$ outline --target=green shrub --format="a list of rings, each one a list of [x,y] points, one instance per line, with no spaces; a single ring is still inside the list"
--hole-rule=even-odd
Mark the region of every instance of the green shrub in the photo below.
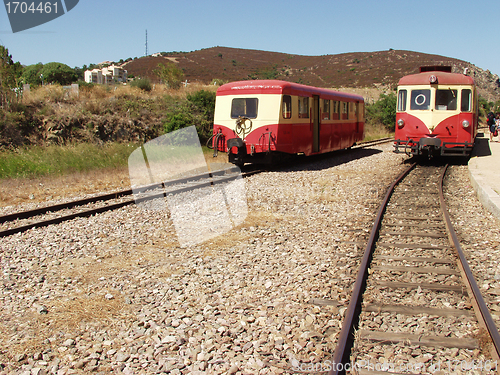
[[[158,64],[157,68],[152,71],[160,78],[160,80],[170,88],[177,89],[180,87],[184,78],[184,73],[176,64],[172,63],[167,63],[163,64]]]
[[[388,130],[392,131],[395,129],[396,113],[396,96],[393,92],[387,95],[381,93],[379,100],[375,103],[366,105],[366,121],[371,124],[383,124]]]
[[[135,79],[129,84],[131,85],[129,86],[141,88],[140,89],[148,92],[152,90],[152,88],[150,80],[148,78],[144,78],[142,79]]]
[[[167,115],[167,119],[164,123],[164,129],[166,133],[190,126],[195,125],[199,136],[202,142],[204,142],[211,136],[214,117],[215,103],[216,93],[204,90],[200,90],[192,94],[187,95],[187,103],[179,106],[171,113]]]
[[[187,106],[179,107],[173,112],[167,115],[167,119],[164,124],[164,129],[166,133],[169,133],[190,126],[195,125],[193,116]]]

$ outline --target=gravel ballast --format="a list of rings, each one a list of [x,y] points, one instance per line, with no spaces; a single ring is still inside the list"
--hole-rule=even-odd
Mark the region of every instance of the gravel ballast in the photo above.
[[[171,220],[165,211],[146,211],[133,206],[0,239],[2,273],[0,339],[0,374],[36,374],[123,373],[127,374],[186,373],[275,374],[291,373],[297,366],[329,360],[334,348],[369,230],[387,187],[406,166],[401,161],[407,158],[392,153],[392,144],[352,150],[309,160],[297,166],[258,174],[245,179],[248,216],[243,223],[224,234],[197,245],[181,247]],[[480,284],[486,290],[500,288],[500,268],[491,254],[500,251],[498,230],[484,237],[485,223],[491,219],[484,213],[466,179],[466,166],[453,168],[450,179],[457,185],[447,191],[454,206],[453,217],[474,255],[473,270],[482,272]]]

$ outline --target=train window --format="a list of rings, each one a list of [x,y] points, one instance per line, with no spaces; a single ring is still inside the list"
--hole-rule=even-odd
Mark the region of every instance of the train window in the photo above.
[[[349,116],[350,119],[356,119],[357,117],[357,103],[350,103],[349,107],[350,111]]]
[[[418,90],[412,90],[411,95],[411,100],[410,109],[413,110],[429,110],[430,108],[430,89],[420,89]]]
[[[337,120],[341,117],[339,115],[340,111],[340,102],[338,101],[333,101],[332,112],[333,112],[332,119]]]
[[[250,118],[257,118],[258,102],[258,98],[234,98],[232,101],[231,114],[231,118],[245,117]]]
[[[453,90],[449,88],[447,89],[440,89],[436,90],[436,95],[435,110],[457,110],[457,90]]]
[[[291,96],[289,95],[285,95],[283,96],[282,111],[282,115],[284,119],[290,119],[292,114]]]
[[[341,118],[344,119],[348,119],[349,105],[349,103],[347,102],[342,102],[342,114]]]
[[[397,107],[397,111],[402,112],[402,111],[406,111],[406,110],[407,90],[399,90],[398,95]]]
[[[471,112],[472,110],[472,91],[469,89],[463,89],[461,95],[461,111],[464,112]]]
[[[331,101],[329,100],[323,100],[323,109],[321,118],[324,120],[330,120],[330,105]]]
[[[299,118],[309,118],[309,97],[299,97],[298,100],[298,108]]]

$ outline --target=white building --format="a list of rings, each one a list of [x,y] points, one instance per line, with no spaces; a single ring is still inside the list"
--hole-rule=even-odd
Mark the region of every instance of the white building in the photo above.
[[[91,70],[86,70],[84,73],[84,78],[85,82],[89,83],[102,84],[103,82],[102,71],[99,69],[95,69]]]
[[[101,69],[86,70],[84,74],[84,79],[86,83],[106,84],[120,82],[127,83],[127,70],[117,66],[112,65]]]

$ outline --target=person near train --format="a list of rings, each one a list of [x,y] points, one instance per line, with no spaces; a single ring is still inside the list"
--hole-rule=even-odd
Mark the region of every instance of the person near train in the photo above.
[[[493,140],[494,133],[498,130],[496,130],[495,115],[493,112],[489,112],[487,115],[487,124],[489,128],[490,134],[490,141],[494,141]]]
[[[494,136],[498,136],[498,134],[500,131],[500,113],[497,113],[496,116],[495,125],[495,129]]]

